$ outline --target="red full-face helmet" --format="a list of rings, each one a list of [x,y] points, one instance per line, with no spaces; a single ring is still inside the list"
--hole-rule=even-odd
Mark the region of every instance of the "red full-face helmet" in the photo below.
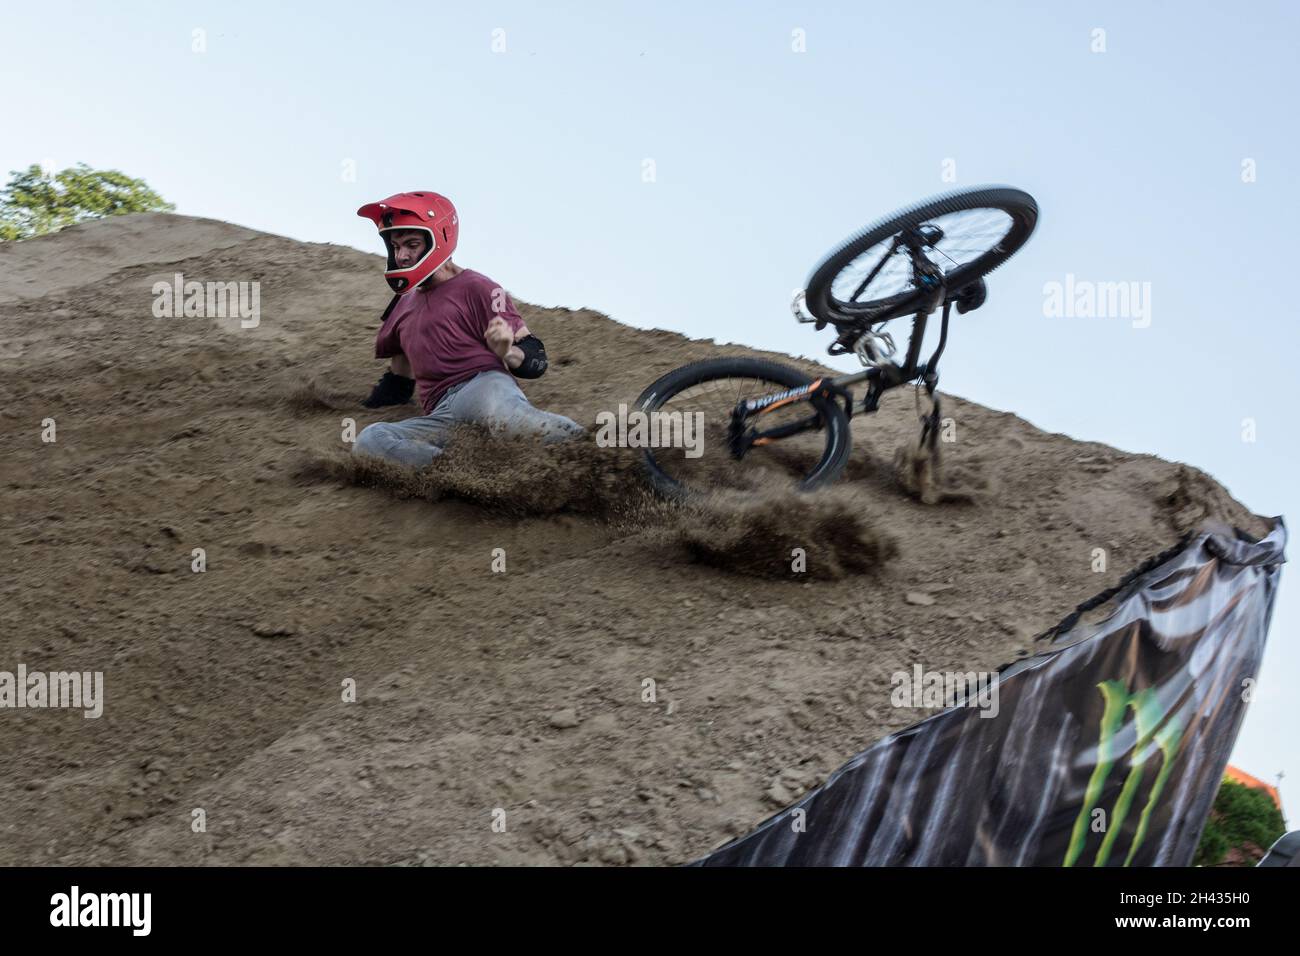
[[[416,287],[449,260],[457,247],[458,219],[454,205],[445,197],[430,190],[395,194],[383,200],[362,206],[356,214],[374,221],[385,244],[388,258],[385,278],[394,292],[405,293]],[[408,268],[398,268],[390,234],[399,230],[418,230],[428,236],[428,246],[423,256]]]

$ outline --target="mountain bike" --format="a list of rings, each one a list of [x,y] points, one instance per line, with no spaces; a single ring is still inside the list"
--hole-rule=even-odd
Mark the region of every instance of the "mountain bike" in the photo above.
[[[842,242],[814,268],[791,306],[796,321],[836,330],[828,355],[856,354],[865,369],[838,377],[812,377],[793,367],[763,359],[727,357],[696,362],[666,373],[642,392],[635,407],[656,423],[652,435],[694,435],[693,442],[667,441],[644,449],[644,470],[652,486],[667,497],[681,497],[725,487],[750,487],[762,471],[793,477],[801,490],[811,490],[838,479],[851,453],[850,419],[855,411],[852,386],[867,383],[859,413],[874,413],[885,391],[914,382],[926,391],[932,410],[923,419],[920,447],[935,448],[941,420],[937,394],[938,362],[946,346],[951,308],[963,315],[983,305],[988,294],[984,276],[1002,264],[1026,242],[1038,222],[1037,203],[1027,192],[1004,186],[985,186],[941,195],[886,216]],[[910,314],[913,322],[908,347],[901,361],[893,360],[898,348],[884,324]],[[928,359],[920,361],[928,317],[942,309],[938,346]]]

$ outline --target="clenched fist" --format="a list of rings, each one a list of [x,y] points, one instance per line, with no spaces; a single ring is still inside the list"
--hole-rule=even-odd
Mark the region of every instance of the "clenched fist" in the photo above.
[[[514,338],[513,333],[506,321],[497,315],[491,319],[486,327],[485,336],[486,343],[492,351],[504,360],[509,352]]]

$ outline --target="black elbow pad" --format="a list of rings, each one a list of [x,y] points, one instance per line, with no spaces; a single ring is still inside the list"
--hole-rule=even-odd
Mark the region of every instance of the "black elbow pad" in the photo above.
[[[545,372],[548,366],[548,361],[543,343],[533,335],[528,335],[513,344],[523,352],[524,357],[519,366],[512,371],[515,376],[524,379],[535,379],[541,377]]]

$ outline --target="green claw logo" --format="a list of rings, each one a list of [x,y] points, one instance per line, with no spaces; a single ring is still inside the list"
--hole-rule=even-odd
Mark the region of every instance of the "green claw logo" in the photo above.
[[[1123,865],[1129,866],[1146,836],[1152,812],[1172,770],[1174,757],[1182,737],[1183,727],[1175,714],[1162,723],[1163,712],[1153,687],[1131,694],[1123,682],[1111,680],[1097,685],[1105,702],[1101,723],[1097,763],[1088,783],[1083,804],[1075,823],[1063,865],[1069,867],[1076,863],[1083,852],[1087,838],[1089,813],[1094,808],[1115,761],[1115,738],[1128,707],[1134,710],[1137,735],[1129,773],[1112,809],[1104,837],[1095,857],[1094,866],[1106,866],[1130,808],[1138,792],[1147,762],[1158,749],[1161,755],[1161,765],[1141,814],[1133,840]]]

